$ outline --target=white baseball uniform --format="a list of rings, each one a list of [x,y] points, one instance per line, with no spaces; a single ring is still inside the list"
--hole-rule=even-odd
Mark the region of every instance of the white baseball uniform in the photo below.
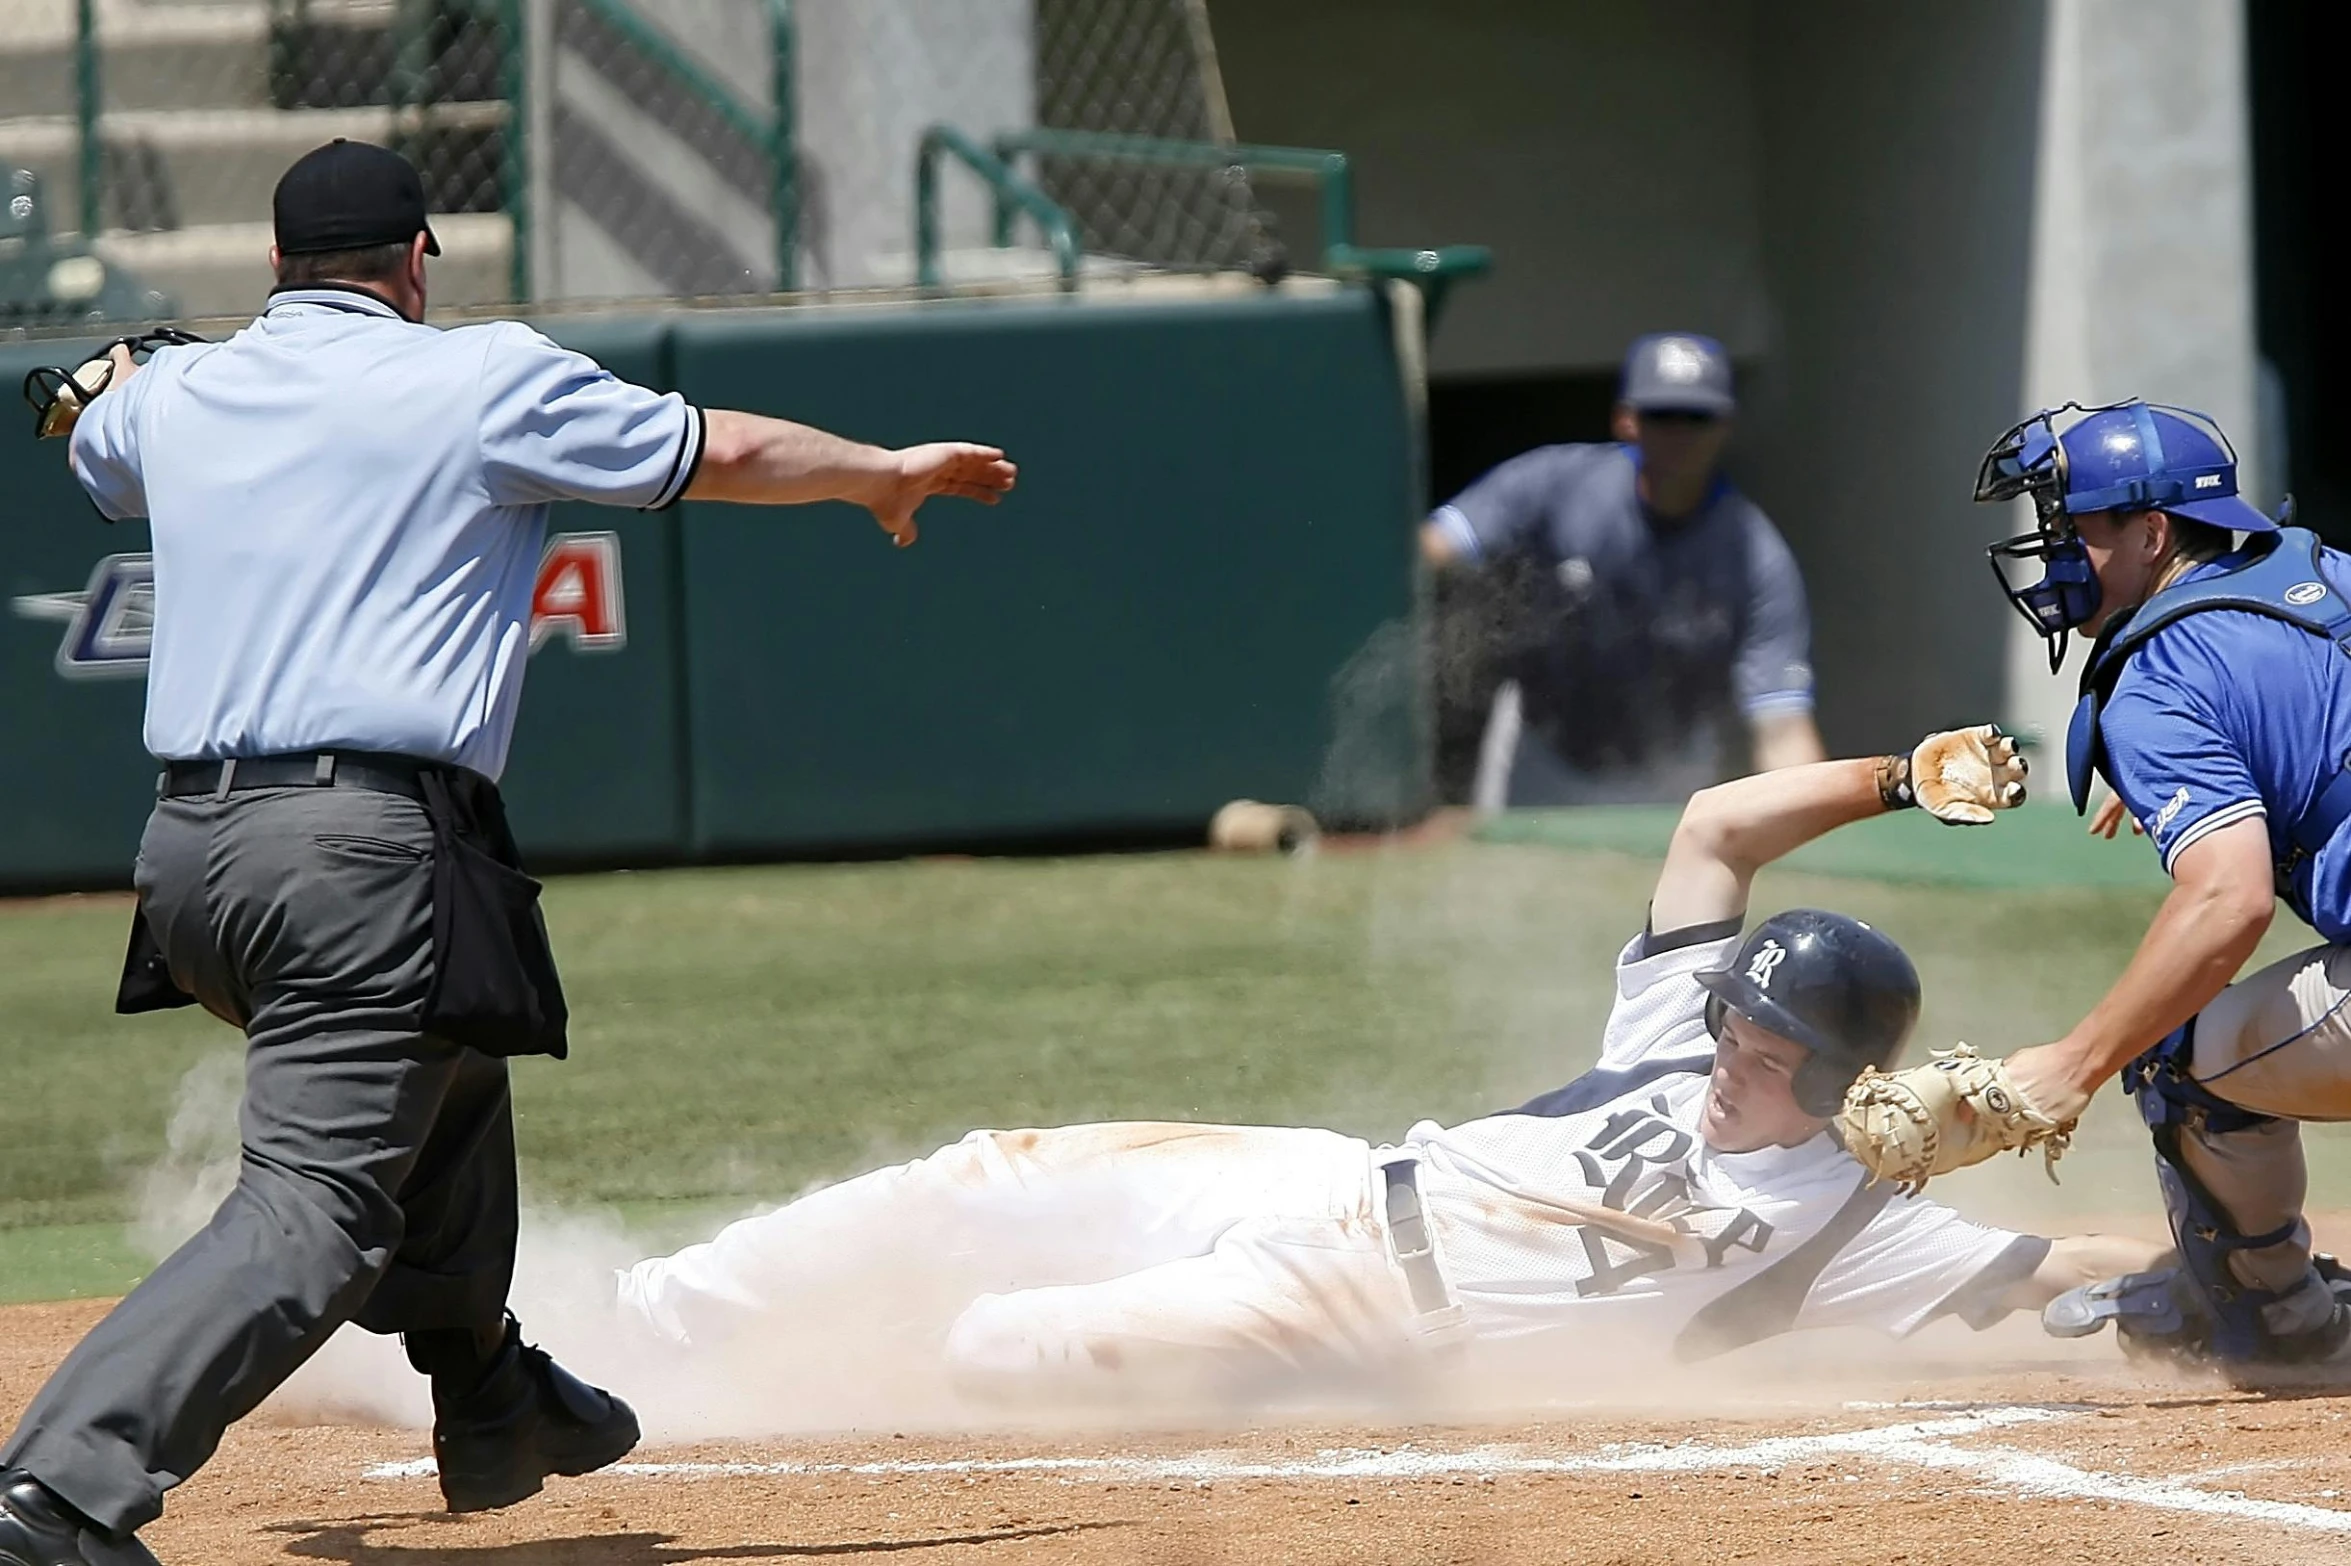
[[[937,1345],[968,1386],[1127,1387],[1156,1376],[1241,1390],[1269,1386],[1284,1373],[1411,1362],[1439,1344],[1490,1348],[1572,1330],[1581,1346],[1698,1357],[1793,1328],[1860,1323],[1903,1334],[1946,1312],[1983,1324],[2001,1314],[1996,1297],[2040,1263],[2047,1242],[1969,1223],[1938,1203],[1868,1186],[1863,1170],[1824,1132],[1800,1146],[1729,1155],[1707,1148],[1698,1131],[1712,1055],[1696,973],[1730,961],[1737,932],[1728,925],[1633,941],[1618,960],[1616,1000],[1595,1070],[1527,1109],[1446,1128],[1425,1121],[1389,1149],[1324,1130],[1137,1123],[975,1134],[927,1158],[831,1186],[621,1274],[621,1308],[662,1339],[692,1347],[767,1326],[822,1331],[826,1322],[907,1329]],[[1387,1165],[1412,1165],[1442,1294],[1400,1256],[1389,1218]],[[1574,1221],[1553,1196],[1668,1222],[1685,1237],[1673,1245],[1631,1243]]]

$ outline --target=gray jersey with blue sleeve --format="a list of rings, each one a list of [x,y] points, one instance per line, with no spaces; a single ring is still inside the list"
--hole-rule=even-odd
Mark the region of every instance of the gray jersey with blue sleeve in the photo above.
[[[1494,469],[1435,513],[1433,520],[1461,556],[1473,561],[1525,560],[1535,566],[1533,596],[1512,640],[1508,672],[1519,682],[1524,723],[1571,766],[1588,774],[1632,773],[1691,753],[1693,737],[1723,747],[1731,719],[1812,709],[1808,611],[1800,572],[1785,542],[1759,507],[1723,480],[1693,517],[1669,524],[1652,517],[1638,496],[1638,452],[1618,444],[1566,444],[1532,450]]]

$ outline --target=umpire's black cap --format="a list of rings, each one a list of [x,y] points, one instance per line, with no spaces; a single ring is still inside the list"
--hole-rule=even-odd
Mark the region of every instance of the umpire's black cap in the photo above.
[[[440,247],[427,222],[423,187],[416,169],[406,158],[389,148],[339,137],[299,158],[282,176],[273,193],[274,238],[282,256],[334,252],[408,241],[421,232],[429,255],[440,255]]]

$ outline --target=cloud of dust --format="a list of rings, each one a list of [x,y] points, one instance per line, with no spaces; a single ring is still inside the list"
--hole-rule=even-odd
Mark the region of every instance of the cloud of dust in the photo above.
[[[131,1236],[140,1253],[159,1261],[202,1227],[236,1182],[239,1158],[237,1112],[243,1089],[243,1055],[237,1050],[223,1050],[203,1057],[182,1075],[167,1124],[165,1152],[140,1176]]]
[[[619,1305],[616,1273],[644,1254],[611,1215],[562,1212],[540,1207],[525,1213],[511,1303],[526,1335],[577,1374],[628,1399],[653,1443],[884,1429],[893,1431],[1015,1427],[1060,1429],[1108,1423],[1131,1427],[1152,1422],[1151,1406],[1075,1406],[1025,1398],[1016,1405],[971,1400],[953,1385],[940,1342],[944,1326],[975,1293],[958,1279],[950,1236],[905,1230],[876,1237],[852,1269],[856,1286],[812,1286],[798,1303],[765,1308],[745,1331],[689,1349],[663,1341]],[[271,1416],[292,1423],[351,1422],[424,1429],[432,1419],[427,1383],[409,1368],[396,1341],[345,1327],[270,1401]],[[1215,1397],[1205,1392],[1200,1400],[1153,1398],[1160,1418],[1179,1407],[1207,1408]]]
[[[1410,817],[1420,802],[1423,782],[1416,759],[1421,727],[1422,647],[1412,621],[1384,621],[1347,659],[1330,683],[1331,734],[1308,805],[1327,828],[1350,829],[1398,823]]]
[[[867,1236],[848,1257],[815,1246],[799,1301],[761,1312],[746,1330],[689,1351],[660,1341],[619,1306],[615,1275],[645,1254],[614,1215],[531,1204],[523,1216],[512,1302],[529,1335],[577,1373],[630,1399],[653,1442],[862,1430],[1209,1428],[1251,1423],[1342,1418],[1388,1425],[1447,1421],[1500,1425],[1621,1410],[1701,1416],[1911,1396],[1989,1375],[2078,1366],[2110,1348],[2043,1339],[2027,1313],[1980,1337],[1947,1320],[1902,1343],[1867,1333],[1812,1334],[1769,1342],[1699,1366],[1677,1366],[1663,1350],[1570,1330],[1528,1343],[1274,1387],[1260,1377],[1239,1385],[1209,1360],[1195,1379],[1159,1379],[1118,1398],[974,1397],[951,1382],[939,1341],[944,1326],[978,1291],[955,1235],[908,1228]],[[227,1053],[202,1060],[180,1083],[163,1157],[142,1179],[137,1235],[158,1257],[198,1227],[235,1177],[238,1057]],[[425,1430],[432,1418],[427,1382],[409,1368],[396,1340],[345,1327],[270,1400],[269,1415],[289,1423],[352,1422]]]

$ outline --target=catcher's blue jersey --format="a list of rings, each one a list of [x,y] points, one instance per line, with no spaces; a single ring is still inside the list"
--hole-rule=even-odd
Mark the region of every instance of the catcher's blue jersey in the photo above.
[[[2276,860],[2292,857],[2285,833],[2351,756],[2351,659],[2322,637],[2258,613],[2216,609],[2188,616],[2155,632],[2126,665],[2099,717],[2107,777],[2172,872],[2182,851],[2210,833],[2239,821],[2266,817]],[[2298,860],[2281,890],[2291,905],[2328,941],[2351,940],[2351,847],[2340,832],[2314,856]],[[2321,569],[2338,592],[2351,591],[2351,560],[2329,549],[2321,553]],[[2218,574],[2222,567],[2207,564],[2188,574],[2191,581]]]

